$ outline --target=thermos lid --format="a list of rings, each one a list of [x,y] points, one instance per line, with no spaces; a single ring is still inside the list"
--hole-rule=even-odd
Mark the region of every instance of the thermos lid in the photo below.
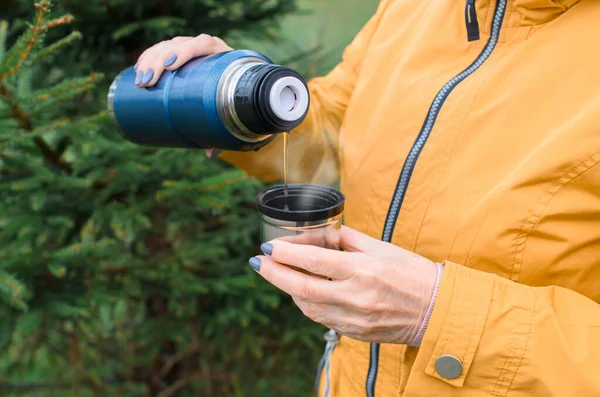
[[[284,221],[301,222],[309,222],[325,220],[336,216],[344,212],[344,208],[345,196],[340,192],[336,190],[322,185],[306,184],[290,184],[288,187],[288,194],[286,198],[284,186],[282,185],[271,187],[259,193],[257,197],[257,205],[260,213],[271,218]],[[284,209],[286,203],[289,209]]]
[[[296,71],[278,65],[267,64],[254,66],[245,72],[238,82],[234,96],[234,104],[237,115],[246,128],[254,133],[267,134],[272,134],[290,131],[300,125],[306,117],[310,103],[310,98],[306,82]]]

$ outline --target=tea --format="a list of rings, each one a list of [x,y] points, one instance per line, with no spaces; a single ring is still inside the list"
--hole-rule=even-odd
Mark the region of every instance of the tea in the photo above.
[[[283,151],[284,173],[284,188],[285,202],[283,210],[289,211],[288,200],[288,143],[290,132],[284,132],[283,135]]]

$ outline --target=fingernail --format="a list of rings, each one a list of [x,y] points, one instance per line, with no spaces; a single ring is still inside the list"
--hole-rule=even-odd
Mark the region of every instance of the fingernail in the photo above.
[[[260,272],[261,264],[260,258],[254,257],[249,260],[249,263],[254,270],[258,272]]]
[[[141,83],[143,75],[143,73],[142,71],[138,71],[136,74],[135,83],[135,85],[139,85]]]
[[[218,157],[219,154],[222,153],[222,150],[218,149],[212,149],[210,155],[209,159],[213,159],[217,157]]]
[[[138,62],[133,66],[134,70],[138,68],[139,64],[139,62]]]
[[[172,65],[176,62],[177,58],[177,56],[178,55],[174,54],[170,56],[165,60],[164,65],[166,67],[168,67]]]
[[[152,80],[154,76],[154,71],[151,69],[149,69],[144,72],[144,73],[142,81],[142,84],[146,85],[147,84]]]
[[[270,256],[271,254],[272,256],[273,248],[272,244],[268,243],[263,243],[260,248],[263,253]]]

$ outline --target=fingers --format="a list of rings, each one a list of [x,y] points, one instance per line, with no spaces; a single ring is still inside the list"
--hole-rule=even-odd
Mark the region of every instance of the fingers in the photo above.
[[[179,44],[186,41],[193,39],[195,37],[189,36],[179,36],[172,39],[160,42],[150,47],[143,52],[138,58],[136,65],[136,69],[139,69],[139,65],[156,49],[167,44]]]
[[[260,256],[251,259],[251,264],[256,271],[271,284],[295,298],[301,301],[316,303],[333,303],[338,301],[336,297],[339,293],[333,282],[318,278],[296,271],[289,267],[276,262],[265,256]]]
[[[292,296],[294,302],[304,315],[313,321],[331,328],[335,324],[339,322],[338,319],[343,316],[343,314],[339,307],[327,304],[312,303],[304,301]]]
[[[164,59],[167,53],[168,54],[179,44],[192,39],[193,38],[182,38],[175,40],[164,41],[157,44],[145,51],[139,59],[136,69],[136,78],[135,83],[140,87],[149,87],[154,86],[161,76],[165,69],[164,63]]]
[[[148,49],[140,56],[136,65],[136,84],[140,87],[150,87],[155,85],[158,81],[164,70],[176,70],[194,57],[210,55],[221,52],[231,50],[231,49],[223,40],[204,34],[194,37],[176,37],[171,40],[161,42]]]
[[[202,34],[191,40],[185,42],[173,49],[171,54],[168,54],[164,61],[168,60],[167,70],[176,70],[191,59],[195,57],[210,55],[231,50],[232,48],[227,45],[223,40],[204,34]]]
[[[219,45],[227,49],[221,50],[224,51],[228,51],[233,49],[228,45],[220,38],[215,36],[212,36],[217,42]]]
[[[222,150],[218,149],[210,148],[212,149],[207,149],[205,150],[207,158],[212,159],[218,157],[221,152],[222,154]]]
[[[307,245],[294,244],[280,240],[276,240],[262,245],[261,249],[275,261],[287,265],[295,267],[316,275],[328,277],[337,280],[342,280],[350,278],[356,274],[356,270],[360,265],[362,258],[362,254],[338,251],[324,248]]]
[[[399,254],[399,251],[405,251],[394,245],[371,237],[346,226],[342,226],[341,232],[340,247],[346,251],[351,252],[362,252],[374,257],[381,258],[391,257]]]
[[[337,245],[330,244],[329,241],[333,238],[328,238],[327,233],[323,233],[321,229],[318,229],[313,232],[309,230],[297,235],[287,236],[281,237],[276,240],[281,241],[292,243],[299,245],[307,245],[326,248],[333,249],[338,249],[339,245],[339,233],[334,233],[338,236],[336,240],[337,241]]]

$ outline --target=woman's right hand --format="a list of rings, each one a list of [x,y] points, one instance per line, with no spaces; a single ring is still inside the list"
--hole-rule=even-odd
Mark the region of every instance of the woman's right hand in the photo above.
[[[222,39],[205,34],[202,34],[196,37],[176,37],[170,40],[163,41],[149,48],[142,53],[134,67],[136,74],[135,84],[141,88],[154,86],[157,82],[162,74],[166,70],[175,70],[182,66],[194,57],[205,56],[232,50]],[[209,158],[216,158],[221,151],[217,149],[207,149],[206,153]]]
[[[175,70],[182,66],[194,57],[205,56],[227,51],[232,50],[222,39],[204,34],[194,37],[176,37],[170,40],[163,41],[149,48],[142,53],[134,67],[136,74],[135,84],[139,87],[150,87],[155,85],[164,71],[165,70]]]

